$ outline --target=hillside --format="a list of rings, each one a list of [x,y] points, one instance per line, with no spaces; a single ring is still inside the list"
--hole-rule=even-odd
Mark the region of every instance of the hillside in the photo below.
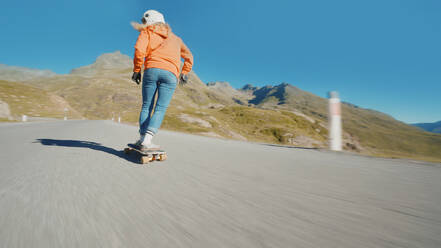
[[[59,96],[48,92],[42,89],[30,86],[29,85],[17,82],[11,82],[0,80],[0,120],[7,121],[20,120],[22,115],[27,115],[33,117],[63,118],[65,113],[64,110],[66,109],[72,118],[80,118],[81,116],[76,110],[70,107],[69,103]]]
[[[440,133],[441,135],[441,121],[437,121],[439,122],[429,123],[420,123],[410,124],[412,125],[420,128],[426,131],[436,133]]]
[[[422,132],[417,128],[396,120],[390,116],[380,112],[363,108],[347,103],[342,103],[342,116],[346,149],[352,149],[376,155],[399,157],[410,157],[419,159],[423,159],[431,157],[441,157],[441,135],[433,134]],[[250,102],[254,104],[258,107],[274,109],[282,109],[301,112],[314,119],[327,123],[327,99],[322,98],[307,92],[301,90],[289,84],[284,83],[276,86],[267,86],[260,88],[255,88],[252,90],[254,97]],[[250,92],[250,89],[241,89],[246,91]]]
[[[272,143],[287,144],[314,147],[325,147],[327,130],[323,127],[311,125],[305,118],[292,113],[252,108],[242,104],[250,97],[245,94],[234,89],[227,83],[214,83],[207,85],[202,82],[195,73],[191,72],[189,76],[189,83],[184,87],[177,88],[163,123],[163,128],[173,130],[194,133],[211,136]],[[84,116],[89,119],[109,119],[121,116],[123,121],[136,124],[138,118],[141,101],[140,87],[130,80],[131,68],[119,67],[111,73],[106,73],[96,64],[103,64],[101,60],[110,56],[100,56],[94,65],[86,67],[85,74],[78,73],[82,70],[74,70],[68,75],[61,75],[46,79],[36,80],[27,83],[62,97]],[[117,52],[114,56],[121,56]]]
[[[189,84],[177,87],[163,124],[164,129],[200,134],[209,136],[305,147],[327,147],[327,100],[286,83],[273,86],[258,87],[247,85],[240,89],[234,89],[226,82],[217,82],[203,83],[193,71],[189,75]],[[89,119],[110,119],[120,116],[124,122],[136,124],[140,110],[141,98],[140,87],[131,81],[131,61],[128,56],[116,52],[101,55],[93,64],[74,69],[67,75],[58,75],[30,80],[24,82],[32,89],[38,89],[45,93],[62,99],[82,116]],[[441,135],[424,132],[417,128],[398,121],[387,115],[376,111],[365,109],[347,103],[342,105],[343,111],[344,139],[344,149],[365,154],[441,161]],[[10,111],[16,115],[17,108]]]

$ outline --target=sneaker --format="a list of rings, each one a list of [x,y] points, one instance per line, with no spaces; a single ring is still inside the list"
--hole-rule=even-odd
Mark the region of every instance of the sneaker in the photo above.
[[[160,148],[160,146],[153,143],[152,141],[153,137],[153,133],[149,132],[147,132],[144,137],[144,139],[141,145],[141,150],[159,150]]]
[[[153,143],[144,144],[146,143],[140,145],[140,149],[144,151],[151,150],[160,150],[160,146]]]

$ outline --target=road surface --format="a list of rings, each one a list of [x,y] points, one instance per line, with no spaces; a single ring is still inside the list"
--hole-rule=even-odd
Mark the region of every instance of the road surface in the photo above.
[[[122,151],[126,143],[134,141],[138,135],[136,127],[105,121],[53,121],[33,123],[0,124],[0,247],[237,247],[441,247],[441,165],[409,161],[374,158],[315,150],[283,147],[219,139],[162,131],[154,139],[168,151],[168,160],[143,166],[133,162],[136,158],[125,156]]]

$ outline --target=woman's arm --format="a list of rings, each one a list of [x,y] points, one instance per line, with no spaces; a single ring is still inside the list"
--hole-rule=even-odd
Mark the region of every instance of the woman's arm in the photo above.
[[[181,43],[181,56],[184,60],[184,64],[182,68],[182,72],[181,73],[185,75],[189,73],[192,69],[193,63],[193,56],[191,52],[186,45],[182,42]]]
[[[135,45],[135,52],[133,61],[134,65],[134,67],[133,71],[136,72],[140,72],[145,59],[149,40],[149,35],[147,31],[146,30],[142,30],[139,35],[137,41]]]

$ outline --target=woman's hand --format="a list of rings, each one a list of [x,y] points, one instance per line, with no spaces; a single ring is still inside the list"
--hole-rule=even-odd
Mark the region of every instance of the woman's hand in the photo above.
[[[184,85],[186,84],[188,80],[188,76],[185,74],[180,74],[179,83],[180,85]]]
[[[139,72],[134,72],[132,76],[132,81],[136,82],[138,84],[138,86],[141,81],[141,73]]]

